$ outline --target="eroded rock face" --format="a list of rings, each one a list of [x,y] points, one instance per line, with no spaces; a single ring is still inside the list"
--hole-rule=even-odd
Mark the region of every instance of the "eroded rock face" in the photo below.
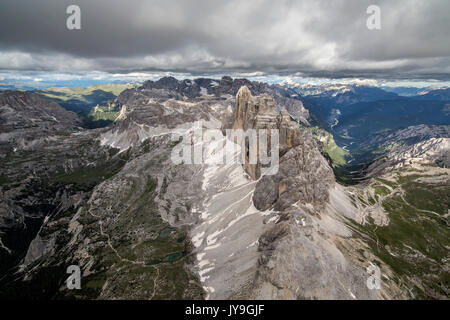
[[[441,167],[446,168],[450,168],[450,138],[430,138],[430,139],[419,142],[412,145],[396,145],[384,156],[376,160],[366,168],[367,176],[372,176],[372,177],[404,168],[405,168],[415,163],[433,163]]]
[[[234,121],[232,129],[235,130],[242,130],[245,134],[250,129],[254,129],[257,135],[260,129],[268,129],[269,138],[271,133],[270,129],[277,129],[277,114],[275,110],[275,102],[269,95],[265,94],[258,96],[254,98],[249,89],[244,85],[238,92],[236,98],[236,104],[234,112]],[[251,151],[249,149],[256,146],[250,146],[248,140],[245,143],[245,159],[244,168],[251,178],[255,180],[261,176],[261,165],[259,159],[259,150],[254,149]],[[258,161],[257,163],[251,163],[249,153],[252,151],[256,152]]]
[[[333,172],[320,152],[317,144],[309,131],[301,129],[299,125],[293,121],[287,112],[282,112],[279,116],[275,110],[275,102],[272,97],[265,94],[256,97],[252,96],[250,90],[244,86],[239,91],[236,98],[236,106],[234,112],[235,119],[232,129],[269,129],[277,129],[279,133],[279,148],[280,164],[278,172],[274,175],[266,175],[257,183],[253,199],[256,208],[260,210],[267,210],[273,206],[276,210],[282,210],[300,200],[305,203],[312,203],[320,206],[328,200],[328,189],[334,181]],[[255,180],[261,178],[261,164],[252,165],[247,162],[243,165],[248,174]]]
[[[39,146],[45,143],[45,138],[52,134],[63,134],[73,131],[81,125],[81,119],[74,113],[64,109],[56,103],[46,101],[36,94],[27,92],[13,91],[7,91],[0,92],[0,157],[4,157],[7,153],[16,151],[20,149],[39,149]]]
[[[257,299],[376,299],[376,293],[368,289],[364,284],[366,277],[364,270],[352,264],[334,244],[329,234],[314,223],[315,219],[297,209],[283,214],[273,228],[264,233],[259,239],[259,249],[262,253],[259,262],[259,272],[253,293]]]
[[[249,89],[244,85],[238,92],[236,98],[236,106],[234,112],[234,120],[233,129],[241,129],[245,130],[250,129],[277,128],[276,124],[277,116],[275,109],[275,102],[272,97],[266,94],[261,95],[254,98]]]
[[[256,275],[249,288],[240,295],[262,299],[377,299],[377,292],[369,290],[365,284],[366,276],[362,267],[349,260],[337,246],[336,239],[345,240],[351,233],[340,217],[341,212],[329,209],[329,192],[335,185],[334,175],[319,146],[309,131],[303,128],[286,112],[276,112],[274,99],[268,95],[253,96],[247,87],[242,87],[237,94],[233,129],[277,129],[279,133],[279,169],[276,174],[260,176],[260,164],[253,166],[246,163],[242,166],[251,178],[257,181],[253,192],[252,201],[255,208],[268,217],[258,239],[258,259]]]
[[[261,210],[266,210],[272,207],[276,210],[282,210],[287,208],[297,202],[308,203],[319,206],[323,206],[328,200],[328,190],[334,182],[334,177],[332,171],[327,162],[314,146],[312,138],[308,140],[303,140],[301,144],[289,150],[280,160],[280,166],[277,174],[263,176],[256,186],[253,200],[257,208]]]

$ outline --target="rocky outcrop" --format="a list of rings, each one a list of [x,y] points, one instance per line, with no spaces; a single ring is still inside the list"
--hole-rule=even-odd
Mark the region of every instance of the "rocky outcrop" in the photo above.
[[[285,110],[299,122],[307,124],[310,118],[308,110],[304,107],[300,97],[294,90],[277,85],[270,85],[260,82],[250,81],[247,79],[234,79],[228,76],[224,76],[220,80],[204,78],[178,80],[172,77],[165,77],[155,81],[146,81],[141,87],[125,90],[117,97],[116,102],[119,106],[125,104],[129,106],[134,106],[139,100],[142,95],[155,101],[159,99],[163,100],[172,99],[184,101],[191,100],[230,99],[234,99],[241,87],[246,86],[253,95],[260,95],[265,93],[271,96],[275,101],[275,107],[278,112]]]
[[[254,166],[244,163],[243,168],[256,183],[252,198],[253,206],[263,214],[268,214],[258,240],[258,259],[256,276],[249,288],[240,295],[261,299],[353,299],[357,298],[372,299],[377,297],[377,293],[369,290],[365,284],[365,273],[361,266],[350,261],[336,245],[335,240],[348,237],[351,233],[339,217],[340,213],[327,209],[330,201],[329,194],[335,184],[333,172],[309,130],[303,128],[285,111],[277,113],[274,98],[264,94],[253,98],[249,88],[243,87],[237,92],[233,129],[263,129],[279,131],[279,168],[277,174],[260,176],[260,164]]]
[[[257,135],[260,129],[267,129],[269,138],[271,133],[271,129],[278,129],[277,124],[277,114],[275,110],[275,103],[272,97],[265,94],[253,98],[249,89],[244,85],[238,92],[236,98],[236,104],[234,112],[234,121],[232,129],[237,130],[241,129],[244,133],[249,129],[254,129]],[[245,148],[244,152],[245,158],[244,167],[246,171],[252,179],[257,180],[261,175],[261,164],[259,160],[260,154],[255,145],[250,146],[249,141],[245,141]],[[249,157],[250,157],[249,153],[256,151],[258,161],[255,163],[250,163]],[[250,151],[252,147],[256,149]]]
[[[375,177],[382,174],[396,170],[408,167],[415,163],[431,163],[444,168],[450,168],[450,138],[431,138],[411,145],[396,145],[384,156],[379,158],[373,162],[366,168],[367,176]]]
[[[332,239],[336,239],[336,235],[332,234],[321,225],[317,224],[318,220],[301,210],[297,209],[288,211],[281,215],[277,223],[260,237],[259,248],[261,255],[259,262],[258,276],[255,282],[253,294],[256,299],[341,299],[345,300],[354,299],[377,299],[377,292],[369,290],[365,284],[366,274],[362,268],[354,264],[337,248]]]
[[[275,102],[272,97],[266,94],[261,95],[254,98],[249,89],[244,85],[238,92],[236,98],[236,104],[234,112],[234,120],[233,129],[243,129],[244,131],[248,129],[266,129],[276,128],[277,114],[275,110]]]
[[[433,138],[450,138],[450,125],[429,125],[421,124],[423,125],[411,126],[391,132],[389,131],[376,134],[366,141],[366,150],[373,150],[379,148],[385,149],[387,152],[393,145],[412,145]]]
[[[256,186],[253,201],[258,209],[265,210],[272,207],[276,210],[282,210],[287,208],[299,201],[303,203],[309,203],[315,206],[323,206],[328,200],[328,190],[334,183],[334,176],[332,171],[325,159],[318,150],[313,138],[307,132],[303,132],[301,143],[287,151],[280,159],[280,164],[278,173],[274,175],[269,175],[263,176]]]
[[[4,91],[0,93],[0,157],[4,156],[8,153],[20,149],[33,149],[34,146],[42,143],[47,136],[57,134],[68,133],[78,128],[81,124],[80,118],[74,113],[64,109],[56,103],[46,101],[36,94],[28,92],[16,91]]]
[[[283,210],[300,200],[305,203],[312,203],[316,205],[323,204],[328,200],[328,189],[334,181],[333,172],[320,152],[317,144],[309,131],[301,129],[299,125],[293,121],[287,112],[277,115],[273,98],[265,94],[256,97],[252,96],[250,90],[244,86],[239,91],[236,98],[236,106],[234,112],[235,119],[232,129],[269,129],[276,129],[279,133],[279,151],[280,163],[278,173],[261,177],[261,163],[255,165],[249,164],[247,157],[244,167],[247,172],[254,180],[261,179],[257,184],[253,198],[254,206],[260,210],[267,210],[273,206],[276,210]],[[248,148],[244,151],[248,154]]]

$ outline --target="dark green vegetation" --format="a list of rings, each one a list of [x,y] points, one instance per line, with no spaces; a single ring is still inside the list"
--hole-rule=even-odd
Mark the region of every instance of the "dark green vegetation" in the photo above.
[[[19,169],[18,162],[25,168],[34,166],[38,175],[34,180],[40,182],[29,185],[11,201],[35,215],[34,224],[27,222],[27,230],[11,230],[11,237],[2,237],[9,248],[19,249],[10,245],[11,241],[21,243],[20,254],[6,264],[2,263],[6,269],[17,264],[25,255],[32,239],[38,234],[42,242],[50,245],[49,249],[43,249],[42,256],[38,257],[21,272],[15,267],[0,276],[0,297],[40,299],[94,299],[98,298],[159,299],[178,299],[201,298],[204,292],[187,266],[191,264],[191,244],[187,239],[187,230],[173,227],[161,219],[159,209],[155,202],[157,181],[149,175],[134,173],[130,175],[119,173],[125,164],[146,153],[152,153],[147,143],[142,149],[120,153],[115,149],[101,148],[93,138],[82,135],[61,137],[63,149],[55,149],[51,152],[14,154],[2,160],[5,165],[15,163],[19,176],[25,179],[28,171]],[[82,289],[73,291],[65,289],[66,269],[71,264],[80,266],[84,273],[82,280]],[[23,185],[20,181],[10,184],[8,179],[3,179],[2,190],[13,191]],[[100,201],[98,206],[88,202],[96,190],[95,202]],[[147,166],[160,165],[159,157]],[[77,161],[82,153],[86,163]],[[116,192],[108,192],[109,187],[118,188]],[[31,197],[34,201],[28,205],[20,200],[30,201]],[[73,167],[68,170],[64,163],[70,163]],[[42,226],[45,215],[50,219]],[[106,182],[106,190],[101,187],[101,182]],[[14,236],[21,237],[22,242],[18,242]],[[74,139],[78,144],[68,145],[68,140],[75,144]],[[74,233],[78,225],[80,234]],[[64,155],[64,160],[60,159],[61,151]],[[144,172],[150,171],[152,167],[147,167]],[[55,163],[60,165],[49,166]]]
[[[334,176],[335,174],[336,181],[343,185],[347,186],[356,185],[366,180],[364,173],[364,169],[368,166],[364,163],[356,164],[350,163],[352,164],[347,164],[340,166],[333,166]]]
[[[351,197],[354,205],[358,204],[365,209],[380,206],[387,212],[390,223],[385,226],[374,225],[372,217],[367,217],[370,223],[362,225],[349,221],[349,224],[362,239],[369,244],[370,250],[377,256],[379,265],[388,264],[395,273],[394,281],[413,298],[430,299],[447,299],[450,295],[450,273],[448,269],[450,238],[448,211],[450,207],[450,178],[430,177],[428,172],[434,168],[442,175],[446,176],[449,172],[439,168],[434,164],[424,164],[422,169],[406,169],[400,172],[391,179],[378,178],[371,180],[366,177],[369,166],[375,159],[381,159],[391,149],[398,145],[412,145],[425,139],[413,131],[397,136],[397,130],[416,125],[445,125],[450,123],[449,102],[447,95],[438,99],[434,96],[406,98],[371,90],[361,94],[351,90],[343,94],[308,96],[305,104],[312,112],[318,126],[326,129],[333,135],[337,145],[343,147],[350,152],[344,159],[347,161],[338,166],[337,156],[330,152],[330,146],[324,138],[324,150],[331,159],[337,182],[348,186],[363,183],[360,190],[365,194],[364,198],[359,194]]]
[[[64,169],[63,157],[69,162],[77,160],[79,153],[89,153],[90,148],[98,148],[97,143],[88,139],[86,140],[80,139],[77,149],[73,149],[71,154],[63,148],[49,152],[22,151],[11,155],[1,160],[1,167],[7,176],[0,186],[0,191],[7,205],[13,205],[5,208],[11,213],[11,221],[3,221],[2,238],[4,245],[12,250],[12,254],[7,254],[4,250],[0,250],[0,286],[3,286],[0,296],[4,294],[21,296],[26,293],[14,287],[16,283],[12,286],[8,286],[15,271],[18,271],[14,268],[25,256],[31,242],[39,232],[40,236],[44,236],[50,229],[56,233],[56,245],[62,246],[68,241],[67,224],[70,219],[75,213],[77,207],[87,200],[94,187],[118,172],[130,157],[129,153],[118,154],[116,149],[105,150],[105,153],[95,153],[85,160],[92,160],[91,166],[75,166],[70,170]],[[15,218],[16,211],[24,217],[23,223],[15,224]],[[53,221],[40,230],[45,217]],[[32,281],[40,281],[39,275]],[[59,224],[60,220],[64,222],[60,228]],[[58,265],[52,265],[51,268],[58,268]],[[51,291],[47,286],[47,293]],[[30,169],[34,174],[30,175]],[[29,295],[34,293],[30,290]],[[57,165],[51,167],[52,163]],[[30,286],[36,285],[29,283]]]
[[[339,123],[332,129],[335,134],[335,138],[346,144],[355,141],[355,145],[348,148],[360,148],[368,137],[387,131],[395,130],[415,125],[426,124],[430,124],[441,125],[450,123],[450,115],[444,111],[448,102],[442,101],[427,101],[427,102],[404,99],[395,100],[357,103],[343,108],[339,117]]]
[[[0,176],[0,185],[7,184],[11,182],[13,181],[8,178],[3,176]]]
[[[318,141],[319,140],[323,147],[323,152],[334,172],[337,181],[344,185],[356,185],[364,179],[363,170],[366,166],[366,163],[358,164],[348,163],[349,160],[353,159],[349,152],[337,145],[333,137],[333,135],[320,127],[315,126],[313,127],[307,127]]]
[[[416,136],[414,130],[401,137],[401,141],[389,141],[399,130],[414,126],[424,126],[428,125],[435,126],[448,125],[450,121],[450,104],[449,89],[433,90],[426,94],[406,97],[371,86],[347,85],[340,85],[328,89],[318,88],[315,93],[302,97],[304,104],[310,112],[314,123],[318,126],[332,134],[337,145],[350,152],[351,156],[346,157],[347,163],[358,164],[366,164],[381,156],[387,152],[391,142],[398,142],[409,145],[420,142],[424,137],[419,132]],[[448,136],[444,129],[442,136]],[[296,88],[298,92],[302,94],[301,89]],[[435,127],[431,132],[439,130]]]
[[[123,90],[134,87],[132,84],[106,84],[102,85],[97,85],[86,88],[57,87],[35,91],[48,100],[56,102],[67,110],[75,112],[81,116],[84,121],[83,126],[87,128],[96,128],[103,127],[114,121],[118,114],[118,110],[111,106],[111,101],[115,99]]]
[[[83,186],[92,187],[109,178],[115,175],[122,167],[126,163],[128,154],[124,153],[126,154],[121,155],[112,161],[107,161],[96,166],[87,167],[83,167],[77,168],[72,171],[65,173],[55,175],[49,178],[49,182],[53,184],[61,184],[59,185],[73,184],[83,188]]]
[[[421,175],[414,175],[406,178],[399,177],[399,182],[406,193],[404,197],[406,202],[416,209],[434,212],[442,215],[447,214],[448,210],[450,207],[450,192],[448,183],[450,180],[445,183],[439,184],[426,184],[413,181]]]
[[[322,142],[325,151],[331,159],[334,166],[342,166],[346,164],[346,159],[349,155],[349,153],[340,147],[336,144],[332,135],[326,131],[317,127],[311,127],[310,129],[315,137]]]
[[[88,116],[90,120],[99,122],[100,121],[107,121],[111,122],[116,120],[120,113],[120,111],[118,107],[113,104],[109,103],[105,104],[107,105],[98,105],[91,109],[91,110],[88,115]]]
[[[396,283],[402,287],[413,288],[410,292],[412,298],[427,299],[437,299],[448,298],[450,294],[450,277],[448,265],[450,241],[449,222],[447,214],[450,207],[450,187],[448,178],[442,182],[430,183],[419,183],[420,174],[408,175],[398,174],[395,183],[380,179],[374,187],[377,197],[387,196],[382,202],[383,209],[387,211],[390,222],[388,226],[377,226],[372,224],[360,225],[354,223],[350,224],[358,234],[367,240],[372,250],[379,259],[391,267],[398,277]]]
[[[92,298],[125,297],[135,299],[178,299],[201,298],[203,293],[196,280],[186,268],[186,264],[190,262],[193,257],[189,254],[191,250],[190,243],[183,240],[186,236],[186,230],[174,228],[162,220],[154,200],[157,195],[155,191],[157,181],[147,176],[147,181],[143,189],[140,182],[133,180],[130,187],[118,196],[125,206],[121,212],[114,213],[114,219],[106,221],[96,215],[101,208],[93,209],[88,206],[83,212],[79,221],[83,226],[83,238],[95,239],[96,243],[89,247],[88,254],[95,258],[95,263],[90,269],[92,273],[85,281],[83,288],[76,293],[76,298]]]
[[[86,88],[57,87],[35,91],[50,100],[57,102],[66,109],[78,113],[81,111],[88,112],[96,105],[100,105],[107,101],[112,100],[120,94],[124,90],[134,86],[130,84],[107,84],[103,85],[97,85]]]

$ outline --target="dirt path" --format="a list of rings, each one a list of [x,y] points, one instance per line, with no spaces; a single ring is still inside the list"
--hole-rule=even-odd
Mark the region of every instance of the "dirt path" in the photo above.
[[[100,217],[96,215],[91,212],[91,208],[88,208],[88,213],[93,217],[97,219],[98,219],[98,221],[100,232],[101,235],[106,237],[108,245],[115,254],[119,259],[121,262],[130,263],[136,265],[146,265],[145,262],[141,261],[136,261],[125,258],[122,257],[112,244],[109,234],[105,233],[103,229],[103,222]],[[153,299],[156,293],[157,287],[157,282],[160,275],[160,271],[158,267],[154,265],[147,265],[155,269],[156,272],[156,276],[153,280],[154,284],[153,288],[153,292],[149,300]],[[102,289],[102,292],[106,287],[105,285]]]

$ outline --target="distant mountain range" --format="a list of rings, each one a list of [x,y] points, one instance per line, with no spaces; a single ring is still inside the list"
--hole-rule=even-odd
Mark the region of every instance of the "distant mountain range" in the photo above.
[[[367,139],[377,136],[390,134],[408,127],[420,125],[443,126],[450,125],[450,88],[423,90],[417,90],[414,95],[406,97],[377,87],[357,85],[333,85],[328,84],[316,86],[308,85],[291,87],[300,94],[305,105],[318,125],[332,133],[336,142],[354,154],[363,153],[365,161],[369,155],[368,152],[376,150],[377,146],[372,150],[368,150]]]

